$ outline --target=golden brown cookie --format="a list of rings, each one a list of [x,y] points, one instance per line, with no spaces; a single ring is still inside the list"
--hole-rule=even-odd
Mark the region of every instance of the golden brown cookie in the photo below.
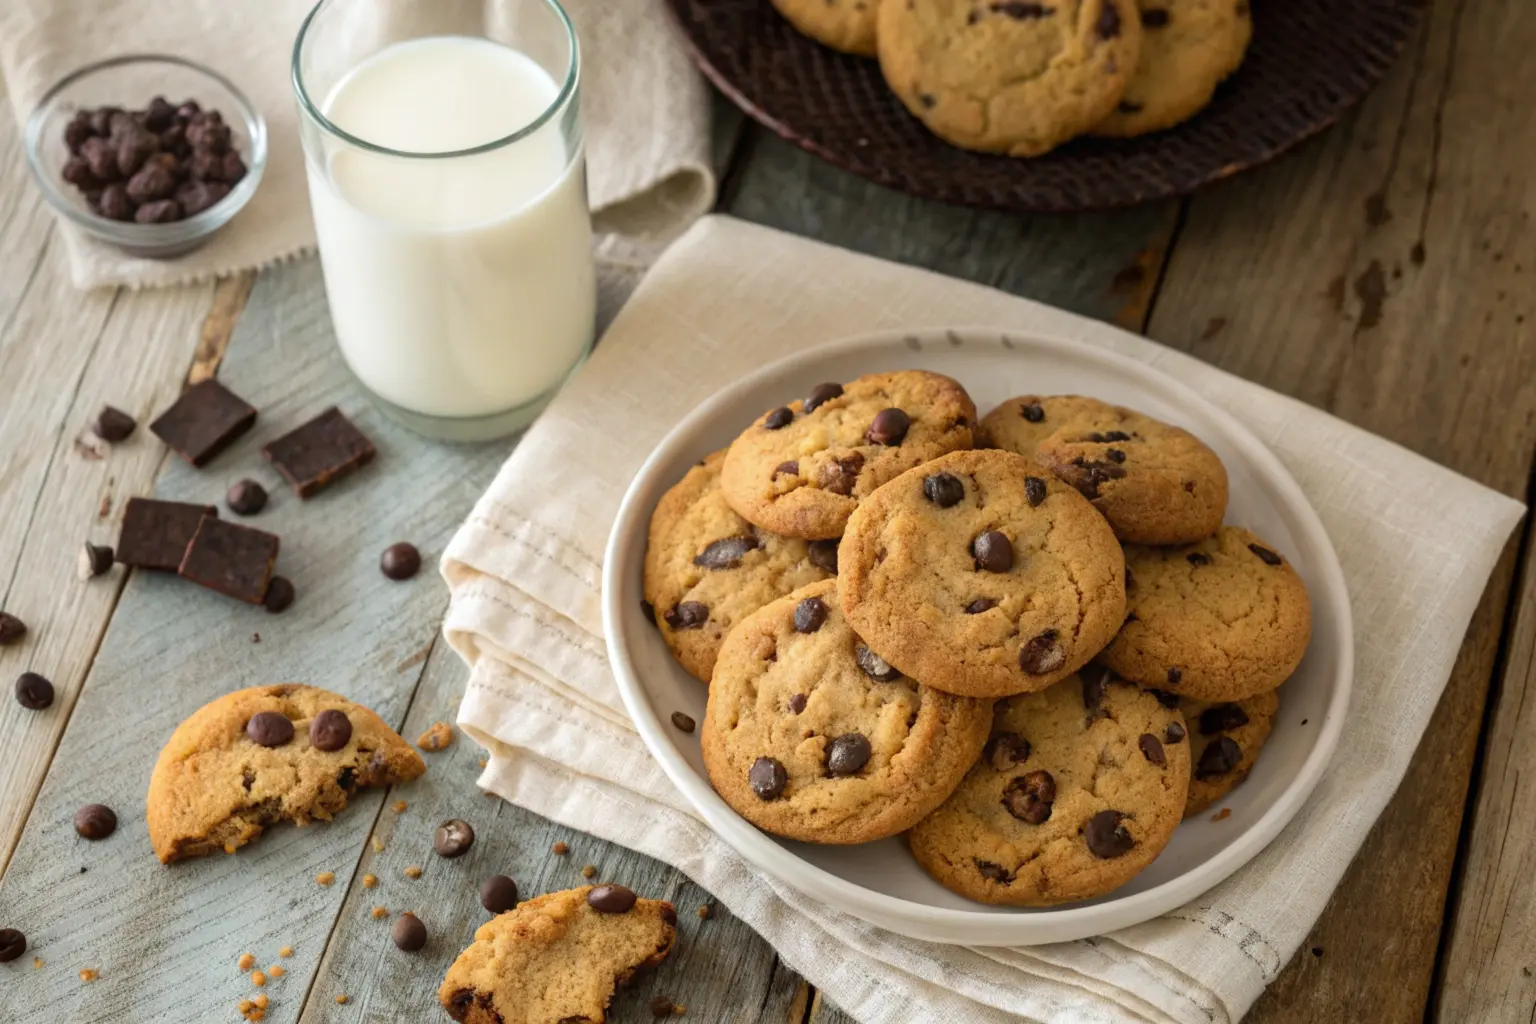
[[[829,577],[836,571],[836,540],[812,541],[782,537],[759,529],[739,516],[726,501],[720,489],[720,471],[725,452],[712,453],[663,496],[651,518],[644,570],[644,593],[656,626],[682,666],[701,681],[709,682],[721,643],[732,627],[749,613],[797,588]]]
[[[147,819],[152,845],[162,864],[222,850],[228,854],[258,838],[268,825],[287,820],[301,826],[331,819],[360,787],[400,784],[420,776],[426,769],[421,757],[374,712],[333,693],[301,684],[284,684],[240,689],[203,706],[177,728],[162,751],[152,773],[147,800]]]
[[[761,415],[728,449],[720,484],[727,500],[742,517],[766,530],[786,536],[820,539],[838,538],[855,506],[878,487],[907,469],[951,451],[971,448],[976,412],[970,397],[956,381],[938,374],[911,370],[863,376],[847,384],[823,383],[807,396]]]
[[[1124,137],[1140,135],[1169,128],[1188,119],[1208,104],[1218,85],[1240,66],[1253,32],[1248,0],[1139,0],[1142,40],[1137,68],[1114,112],[1092,130],[1095,135]]]
[[[603,1024],[612,995],[638,972],[664,961],[676,938],[676,911],[669,902],[641,899],[621,885],[602,885],[552,893],[525,901],[479,927],[472,942],[448,970],[439,992],[440,1003],[449,1016],[462,1024],[559,1024],[564,1021]]]
[[[1279,707],[1277,691],[1270,691],[1233,703],[1213,703],[1190,700],[1181,702],[1190,734],[1193,770],[1184,816],[1188,818],[1210,807],[1247,778],[1270,732]]]
[[[774,7],[801,33],[834,49],[859,56],[874,57],[876,52],[875,40],[876,18],[879,0],[772,0]]]
[[[883,659],[930,686],[967,696],[994,697],[1043,689],[1085,665],[1112,637],[1124,618],[1123,555],[1107,523],[1078,493],[1029,460],[1005,451],[954,452],[904,474],[871,495],[853,515],[839,550],[839,595],[850,624]]]
[[[1224,526],[1214,538],[1175,548],[1126,547],[1127,613],[1125,624],[1100,657],[1104,664],[1135,683],[1203,701],[1237,701],[1275,689],[1292,674],[1305,653],[1311,634],[1311,609],[1306,587],[1287,560],[1250,530]]]
[[[978,429],[978,446],[996,447],[1033,458],[1085,495],[1107,519],[1122,542],[1151,544],[1186,543],[1210,536],[1220,526],[1228,501],[1228,476],[1217,455],[1191,433],[1131,410],[1081,396],[1030,396],[1009,399],[984,417]]]
[[[1096,669],[1068,678],[1043,691],[997,701],[993,731],[982,757],[949,800],[909,832],[909,844],[920,865],[944,886],[971,899],[994,904],[1041,906],[1091,898],[1114,890],[1137,875],[1160,854],[1181,819],[1189,786],[1190,752],[1180,711],[1163,706],[1154,696]]]
[[[938,806],[956,786],[978,754],[990,723],[989,703],[941,693],[901,675],[870,652],[848,626],[836,602],[836,580],[805,587],[746,618],[728,637],[717,662],[702,732],[703,757],[713,786],[736,811],[763,830],[803,841],[836,844],[862,843],[900,833]]]

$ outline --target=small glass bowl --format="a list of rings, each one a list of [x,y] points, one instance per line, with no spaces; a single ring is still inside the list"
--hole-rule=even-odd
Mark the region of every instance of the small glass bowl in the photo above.
[[[26,121],[25,137],[27,158],[32,174],[48,202],[61,214],[93,236],[135,256],[155,258],[177,257],[200,246],[237,214],[257,190],[267,162],[266,123],[247,97],[226,78],[201,64],[176,56],[140,54],[114,57],[79,68],[50,88]],[[64,140],[65,127],[79,109],[109,106],[143,110],[157,94],[174,104],[195,99],[203,109],[220,111],[232,132],[232,144],[247,165],[247,174],[218,203],[184,220],[158,225],[104,218],[91,210],[82,192],[62,179],[62,168],[70,155]]]

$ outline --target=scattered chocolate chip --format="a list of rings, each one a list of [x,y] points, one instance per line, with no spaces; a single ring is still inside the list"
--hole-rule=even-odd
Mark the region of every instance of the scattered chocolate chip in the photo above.
[[[911,420],[907,413],[898,408],[887,408],[876,414],[866,432],[866,439],[871,443],[889,446],[900,445],[910,428]]]
[[[856,774],[867,764],[872,752],[870,740],[861,733],[853,732],[836,737],[829,745],[826,756],[826,772],[832,776],[848,776]]]
[[[1156,737],[1149,733],[1144,733],[1139,737],[1138,745],[1146,760],[1155,765],[1163,766],[1167,763],[1166,756],[1161,743]]]
[[[15,698],[22,707],[30,710],[39,711],[50,707],[54,700],[55,694],[54,688],[49,680],[37,673],[28,671],[20,674],[16,681],[14,689]]]
[[[283,612],[291,606],[296,596],[296,591],[292,582],[285,577],[275,575],[270,580],[266,594],[262,602],[267,612],[275,614]]]
[[[804,711],[807,705],[808,699],[807,695],[803,693],[798,693],[791,696],[788,701],[788,708],[790,712],[798,715]]]
[[[217,516],[217,509],[208,506],[135,497],[127,502],[115,552],[116,561],[123,564],[150,570],[176,572],[204,517]]]
[[[10,613],[0,612],[0,647],[9,646],[19,641],[27,633],[27,627],[23,621]]]
[[[1141,22],[1144,27],[1153,28],[1162,28],[1168,24],[1170,12],[1166,9],[1152,8],[1154,9],[1143,9],[1140,13]]]
[[[1186,735],[1187,731],[1185,727],[1182,723],[1176,721],[1168,724],[1165,730],[1164,741],[1170,744],[1176,744],[1182,742]]]
[[[1050,818],[1056,793],[1054,779],[1048,771],[1036,770],[1014,778],[1007,783],[1002,794],[1001,804],[1012,816],[1031,824],[1041,824]]]
[[[1042,478],[1030,476],[1025,478],[1025,492],[1027,501],[1031,507],[1037,507],[1046,500],[1048,491],[1046,483]]]
[[[428,937],[426,926],[413,913],[405,912],[397,917],[391,926],[391,936],[394,943],[400,951],[415,952],[425,947]]]
[[[127,439],[136,429],[136,420],[125,412],[109,405],[104,405],[93,424],[92,429],[97,436],[110,443],[119,443]]]
[[[494,875],[487,878],[482,884],[479,891],[479,898],[483,907],[492,914],[499,914],[513,909],[518,902],[518,889],[514,880],[504,875]]]
[[[925,477],[923,483],[923,493],[927,499],[942,508],[949,508],[963,500],[965,492],[963,484],[959,478],[947,472],[942,472]]]
[[[709,610],[707,606],[699,602],[693,601],[686,601],[678,604],[664,615],[665,620],[669,627],[676,630],[701,628],[708,620]]]
[[[250,604],[263,604],[266,598],[280,546],[280,539],[274,534],[225,521],[213,516],[205,516],[200,521],[197,531],[188,545],[178,568],[178,575],[189,581]]]
[[[1237,743],[1228,736],[1222,735],[1208,745],[1200,755],[1195,772],[1196,778],[1203,780],[1227,774],[1241,762],[1242,752]]]
[[[781,795],[787,783],[787,773],[782,763],[772,757],[758,757],[749,769],[748,781],[750,787],[759,800],[768,801],[775,799]]]
[[[807,597],[796,605],[793,617],[793,623],[796,631],[803,634],[809,634],[818,631],[825,622],[828,615],[827,605],[818,597]]]
[[[83,580],[101,576],[111,569],[114,559],[112,547],[85,542],[77,559],[77,576]]]
[[[284,478],[300,498],[308,498],[330,484],[372,461],[376,454],[375,446],[338,408],[331,407],[298,428],[263,446],[262,454]]]
[[[1085,709],[1091,712],[1097,711],[1101,706],[1105,695],[1108,678],[1108,673],[1098,673],[1090,672],[1083,675],[1081,683],[1082,696]]]
[[[421,566],[421,554],[415,546],[407,542],[398,542],[387,547],[382,553],[380,559],[380,570],[390,580],[401,581],[415,577]]]
[[[1188,562],[1193,566],[1202,566],[1210,564],[1211,560],[1209,556],[1201,552],[1190,552],[1186,557]]]
[[[1209,735],[1235,729],[1249,723],[1249,717],[1240,705],[1233,703],[1213,705],[1202,711],[1199,717],[1199,728],[1202,735]]]
[[[628,912],[635,904],[637,900],[636,894],[625,886],[614,884],[605,884],[594,888],[587,894],[587,903],[598,912],[608,914],[620,914]]]
[[[259,482],[247,478],[239,481],[230,487],[226,493],[226,503],[230,510],[241,516],[251,516],[263,511],[268,499],[268,493]]]
[[[798,460],[787,460],[777,465],[772,474],[775,478],[779,475],[798,475],[799,471],[799,465]]]
[[[475,841],[475,833],[472,827],[462,819],[451,819],[437,826],[434,837],[433,848],[437,855],[446,859],[452,859],[462,856],[470,850]]]
[[[1126,456],[1125,452],[1119,449],[1108,449],[1105,454],[1108,459],[1113,462],[1118,464],[1122,464],[1126,461]]]
[[[982,533],[974,539],[971,545],[971,551],[976,569],[996,573],[1003,573],[1011,570],[1014,564],[1014,554],[1011,542],[1007,536],[999,531],[993,530]]]
[[[117,816],[110,808],[100,804],[89,804],[78,809],[74,817],[74,828],[79,835],[86,839],[95,841],[107,838],[117,829]]]
[[[1045,418],[1045,413],[1041,404],[1037,401],[1033,401],[1021,404],[1020,411],[1021,416],[1027,421],[1033,423],[1041,423]]]
[[[325,752],[336,752],[347,746],[353,734],[353,726],[348,717],[343,711],[336,709],[327,709],[322,711],[313,718],[309,727],[309,737],[312,748]]]
[[[27,942],[23,933],[18,930],[10,928],[0,929],[0,963],[12,962],[21,957],[27,949]]]
[[[1000,884],[1009,884],[1015,880],[1014,874],[997,864],[977,858],[975,862],[977,868],[982,877]]]
[[[700,553],[694,557],[693,563],[698,566],[710,569],[730,569],[738,567],[746,553],[759,547],[761,541],[754,535],[745,535],[725,538],[713,541]]]
[[[1275,552],[1267,548],[1257,544],[1249,544],[1249,549],[1266,564],[1272,566],[1278,566],[1283,564],[1283,559]]]
[[[845,390],[841,384],[833,382],[828,382],[815,386],[803,403],[803,411],[808,414],[826,402],[843,394]]]
[[[1119,857],[1130,851],[1135,845],[1134,840],[1122,824],[1125,816],[1121,812],[1113,810],[1104,810],[1093,815],[1085,825],[1085,839],[1090,852],[1101,859],[1110,859]]]
[[[846,456],[832,459],[822,465],[819,474],[819,481],[823,489],[831,493],[842,495],[851,494],[857,482],[858,475],[863,468],[864,458],[861,453],[853,452]]]
[[[685,733],[694,733],[696,726],[696,722],[692,717],[680,711],[674,711],[670,717],[671,722],[675,728]]]
[[[868,675],[877,681],[888,682],[901,678],[901,673],[873,651],[865,644],[860,643],[855,646],[855,659],[860,668]]]
[[[1182,673],[1180,669],[1176,667],[1170,667],[1166,673],[1166,680],[1169,685],[1178,685],[1181,681],[1182,677]]]
[[[838,539],[812,541],[807,545],[808,551],[808,557],[812,564],[836,576],[838,569]]]
[[[1021,647],[1019,659],[1020,666],[1025,672],[1036,675],[1048,674],[1061,668],[1066,662],[1066,652],[1058,640],[1057,630],[1049,629],[1034,637]]]
[[[978,598],[969,603],[964,610],[966,614],[978,614],[996,607],[998,603],[997,599],[987,598]]]
[[[270,711],[264,711],[256,714],[248,721],[245,730],[250,740],[261,746],[271,748],[281,747],[292,741],[295,731],[291,720],[281,713]]]
[[[257,410],[215,379],[208,379],[190,387],[164,412],[151,423],[150,430],[192,465],[199,467],[205,465],[251,428],[257,417]]]
[[[770,430],[778,430],[788,425],[794,418],[793,412],[787,407],[780,407],[773,410],[766,415],[763,421],[764,428]]]
[[[983,757],[996,771],[1007,771],[1028,759],[1031,751],[1031,745],[1027,739],[1014,732],[1002,732],[994,735],[987,741],[983,751]]]

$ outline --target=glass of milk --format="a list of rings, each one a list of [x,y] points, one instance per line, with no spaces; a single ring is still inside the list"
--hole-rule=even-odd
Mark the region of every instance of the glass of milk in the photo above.
[[[572,24],[556,0],[322,0],[306,19],[295,44],[293,67],[311,202],[330,309],[341,354],[356,377],[395,417],[422,434],[449,440],[481,440],[516,433],[527,426],[587,354],[594,335],[596,292],[578,98],[579,52]]]

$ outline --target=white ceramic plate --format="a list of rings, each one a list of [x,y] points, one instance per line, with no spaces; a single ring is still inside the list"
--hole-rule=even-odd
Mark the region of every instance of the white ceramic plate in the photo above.
[[[1334,749],[1348,703],[1353,661],[1351,616],[1341,568],[1323,527],[1298,486],[1272,453],[1235,420],[1179,383],[1141,363],[1082,344],[994,328],[886,333],[829,344],[767,366],[706,401],[664,438],[633,480],[613,527],[604,562],[604,623],[610,657],[625,704],[646,744],[672,781],[719,835],[758,869],[826,904],[903,935],[945,943],[1016,946],[1077,939],[1142,922],[1195,899],[1257,855],[1294,815],[1313,789]],[[727,445],[761,412],[806,394],[816,383],[905,368],[927,369],[953,376],[968,389],[981,413],[1018,394],[1082,393],[1123,404],[1189,429],[1213,448],[1226,464],[1232,486],[1227,521],[1251,528],[1288,557],[1311,589],[1314,619],[1312,643],[1298,671],[1281,691],[1281,709],[1266,747],[1248,780],[1219,805],[1232,813],[1217,823],[1209,812],[1181,825],[1161,857],[1127,886],[1095,900],[1040,910],[987,907],[953,894],[926,876],[899,838],[851,847],[820,846],[783,840],[761,832],[739,816],[710,788],[696,736],[670,726],[670,713],[681,710],[703,723],[707,689],[678,666],[641,610],[641,578],[649,517],[660,496],[705,454]]]

